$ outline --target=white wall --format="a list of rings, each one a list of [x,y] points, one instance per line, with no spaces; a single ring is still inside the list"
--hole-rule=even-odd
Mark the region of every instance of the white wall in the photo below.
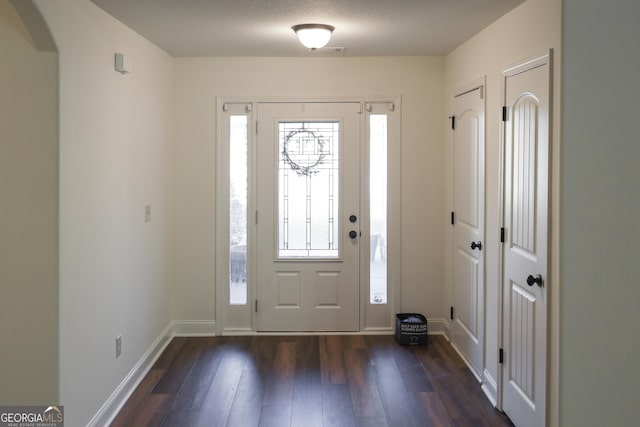
[[[57,56],[55,52],[38,51],[22,21],[7,0],[0,0],[0,109],[0,336],[2,340],[0,355],[0,404],[5,405],[56,404],[58,397],[58,341],[57,218],[58,175],[57,152]]]
[[[432,318],[444,318],[442,285],[443,205],[444,166],[443,162],[444,80],[444,60],[440,57],[396,57],[388,58],[176,58],[176,144],[176,251],[175,320],[216,320],[214,291],[215,211],[215,102],[216,96],[244,96],[315,97],[381,95],[402,95],[402,101],[402,293],[402,310],[421,312]]]
[[[561,0],[528,0],[444,58],[172,58],[85,0],[36,1],[59,46],[60,148],[60,375],[59,396],[71,425],[86,423],[170,320],[215,320],[215,96],[325,96],[402,95],[403,104],[402,192],[403,284],[402,310],[422,312],[431,318],[443,318],[449,305],[450,199],[447,107],[454,88],[487,75],[486,228],[487,339],[486,370],[497,379],[497,318],[498,154],[501,69],[550,48],[555,49],[552,202],[552,275],[551,420],[556,420],[560,396],[562,426],[635,423],[639,347],[629,326],[638,323],[636,273],[639,228],[634,226],[640,207],[634,185],[638,180],[638,140],[630,118],[636,114],[638,33],[633,19],[639,12],[636,0],[618,0],[614,8],[589,0],[564,0],[564,45],[560,46]],[[54,72],[55,56],[34,52],[27,35],[5,2],[0,9],[0,47],[21,58],[20,70],[7,60],[0,65],[0,81],[21,77],[9,90],[20,90],[22,96],[3,97],[0,105],[3,127],[18,136],[2,140],[2,189],[2,216],[10,215],[18,229],[0,228],[3,243],[14,241],[10,253],[0,245],[4,292],[12,298],[2,298],[2,336],[12,336],[9,328],[31,308],[40,308],[23,326],[16,342],[24,348],[34,343],[23,338],[36,335],[46,352],[56,348],[55,304],[36,306],[37,295],[56,299],[55,256],[56,157]],[[55,397],[55,357],[17,361],[18,353],[3,353],[8,365],[23,370],[37,364],[50,373],[41,398]],[[134,74],[123,76],[113,70],[113,52],[123,51],[134,59]],[[114,359],[114,337],[123,334],[123,356]],[[563,146],[560,152],[560,93],[563,100]],[[560,309],[562,313],[561,375],[558,362]],[[152,222],[144,224],[145,204],[152,204]],[[34,269],[29,257],[40,259],[42,268]],[[19,182],[27,191],[17,193],[11,182]],[[33,397],[34,390],[25,388],[19,395]],[[560,86],[560,57],[566,74]],[[607,369],[592,369],[608,359]],[[9,264],[28,268],[4,270]]]
[[[170,323],[170,300],[173,275],[172,213],[173,63],[172,58],[86,0],[37,0],[36,4],[47,21],[59,50],[60,144],[60,393],[60,403],[64,405],[67,425],[77,426],[86,424],[106,400],[153,342]],[[126,76],[113,70],[114,52],[123,52],[133,58],[134,72]],[[122,333],[122,356],[115,358],[115,336]],[[144,208],[149,203],[152,207],[152,221],[145,224]]]
[[[551,261],[552,279],[549,283],[551,291],[552,329],[552,358],[557,359],[558,291],[559,193],[559,154],[560,140],[559,135],[561,8],[561,0],[528,0],[446,56],[446,102],[450,105],[454,89],[486,75],[486,141],[485,164],[486,178],[485,243],[486,327],[486,336],[485,368],[494,381],[498,381],[498,311],[498,284],[500,272],[498,268],[499,246],[499,162],[500,118],[502,102],[502,70],[523,60],[541,53],[550,48],[554,48],[554,92],[553,96],[554,128],[552,147],[552,192],[551,199],[552,221],[551,225],[552,239]],[[445,240],[447,299],[450,295],[451,285],[451,231],[449,226]],[[451,176],[447,171],[446,212],[451,210],[452,191]],[[552,361],[551,382],[557,382],[557,361]],[[451,167],[451,153],[449,149],[446,164]],[[555,404],[551,403],[551,411],[556,411]]]
[[[640,115],[640,49],[639,2],[635,0],[598,1],[594,0],[564,0],[562,108],[563,126],[562,163],[562,232],[561,345],[560,398],[562,426],[636,426],[640,417],[640,366],[640,343],[638,339],[640,288],[638,281],[640,274],[640,191],[640,134],[636,120]]]

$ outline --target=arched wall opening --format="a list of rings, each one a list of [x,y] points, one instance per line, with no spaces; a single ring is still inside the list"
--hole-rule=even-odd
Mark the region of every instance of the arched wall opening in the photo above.
[[[58,158],[59,154],[58,121],[58,53],[49,29],[31,0],[0,0],[0,94],[0,132],[1,136],[0,151],[0,264],[2,296],[0,300],[0,335],[3,340],[0,356],[0,374],[3,384],[0,388],[0,401],[4,405],[49,405],[58,403],[59,368],[58,343],[59,332],[58,233]]]

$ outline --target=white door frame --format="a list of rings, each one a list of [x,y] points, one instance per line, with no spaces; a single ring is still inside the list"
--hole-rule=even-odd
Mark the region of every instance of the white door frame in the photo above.
[[[235,106],[245,112],[248,117],[249,170],[248,231],[248,239],[255,239],[255,228],[251,213],[255,207],[255,196],[252,192],[257,179],[254,173],[255,167],[251,163],[256,147],[256,129],[255,112],[259,103],[298,103],[302,102],[313,103],[359,102],[362,106],[361,135],[368,135],[366,127],[368,114],[381,114],[384,110],[389,114],[388,136],[389,140],[388,157],[388,292],[387,304],[381,305],[370,304],[368,292],[368,273],[361,264],[361,287],[360,333],[392,333],[395,327],[395,314],[400,310],[401,296],[401,112],[401,96],[307,97],[216,97],[216,205],[215,284],[212,284],[215,296],[215,329],[217,335],[256,335],[254,319],[254,304],[256,293],[256,285],[254,276],[256,253],[255,244],[250,244],[247,253],[248,262],[247,305],[229,305],[229,279],[228,275],[229,251],[228,247],[229,207],[229,192],[228,141],[224,140],[224,122],[229,106]],[[368,248],[360,253],[361,258],[369,254],[368,226],[361,228],[364,237],[361,246]],[[367,186],[362,186],[361,203],[368,203]],[[363,175],[368,172],[368,167],[360,167]],[[367,164],[364,152],[361,165]],[[368,139],[361,145],[368,148]]]

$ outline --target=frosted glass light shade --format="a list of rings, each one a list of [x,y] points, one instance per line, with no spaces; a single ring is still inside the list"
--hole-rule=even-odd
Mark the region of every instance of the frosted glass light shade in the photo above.
[[[311,49],[315,49],[323,47],[329,42],[332,33],[335,28],[333,26],[322,24],[302,24],[291,27],[297,35],[301,43],[306,47]]]

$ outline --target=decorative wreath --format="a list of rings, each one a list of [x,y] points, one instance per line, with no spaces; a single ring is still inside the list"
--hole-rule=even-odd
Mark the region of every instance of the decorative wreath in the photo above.
[[[300,176],[310,176],[319,172],[316,168],[321,165],[326,155],[324,148],[325,143],[322,138],[317,137],[313,131],[306,129],[298,129],[288,133],[284,140],[282,153],[283,159],[289,166],[294,171]],[[304,136],[296,136],[300,134],[306,134],[311,136],[318,149],[318,154],[317,158],[310,160],[304,158],[296,159],[297,155],[289,152],[289,141],[295,136],[300,139]]]

